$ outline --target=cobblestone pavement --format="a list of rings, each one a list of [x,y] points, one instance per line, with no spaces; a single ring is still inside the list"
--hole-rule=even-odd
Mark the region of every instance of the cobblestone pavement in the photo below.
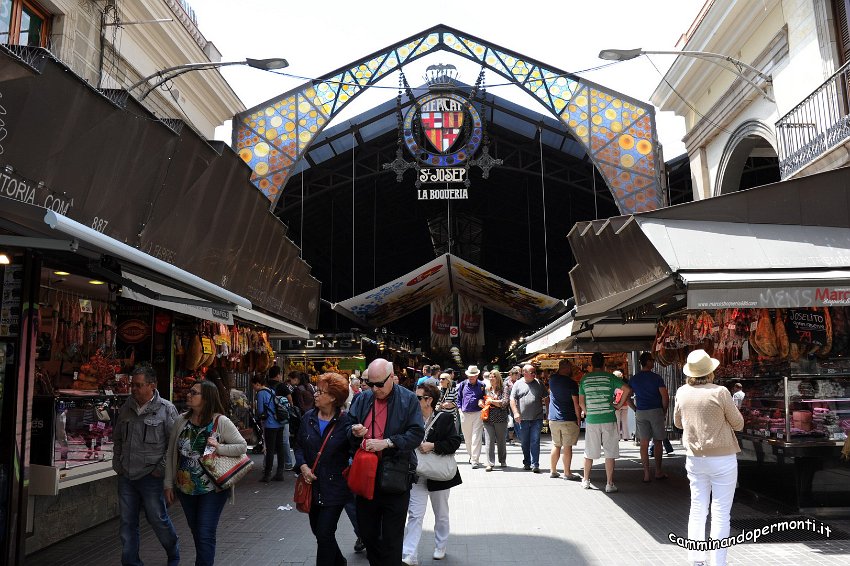
[[[508,446],[508,468],[487,473],[483,468],[471,470],[463,446],[457,454],[465,484],[451,490],[451,533],[445,561],[432,561],[433,517],[429,509],[419,550],[419,565],[498,565],[517,564],[634,565],[687,564],[687,552],[668,542],[668,532],[685,537],[689,504],[689,492],[681,446],[674,443],[677,453],[664,459],[670,479],[643,484],[637,448],[630,442],[622,442],[615,478],[619,493],[605,494],[603,461],[596,462],[591,478],[595,489],[584,491],[578,483],[548,477],[549,438],[544,436],[540,450],[544,474],[522,471],[520,446]],[[292,509],[280,510],[290,504],[294,481],[290,476],[282,483],[259,484],[260,471],[255,471],[238,486],[235,504],[226,506],[218,531],[217,563],[225,566],[243,564],[254,566],[308,565],[315,563],[315,545],[306,516]],[[735,565],[845,565],[850,563],[850,539],[809,542],[744,544],[730,548],[729,563]],[[27,557],[26,565],[108,566],[121,564],[117,518]],[[776,510],[738,493],[731,518],[775,518]],[[342,515],[337,536],[351,566],[367,566],[366,557],[353,553],[354,534],[346,515]],[[194,547],[179,505],[172,508],[172,516],[181,538],[182,564],[194,564]],[[149,566],[164,564],[164,553],[143,519],[142,557]],[[850,534],[850,521],[826,520],[830,526]],[[573,470],[582,464],[581,440],[573,457]]]

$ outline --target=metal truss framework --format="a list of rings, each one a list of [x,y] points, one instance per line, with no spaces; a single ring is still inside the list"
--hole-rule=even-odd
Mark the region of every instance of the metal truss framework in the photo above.
[[[513,82],[532,96],[565,125],[574,137],[583,145],[613,194],[621,213],[626,214],[655,209],[662,205],[660,156],[653,107],[571,74],[561,71],[443,25],[438,25],[325,76],[309,82],[234,117],[233,145],[252,170],[251,180],[270,201],[273,210],[284,187],[315,138],[350,101],[389,74],[426,55],[444,50],[476,62]]]

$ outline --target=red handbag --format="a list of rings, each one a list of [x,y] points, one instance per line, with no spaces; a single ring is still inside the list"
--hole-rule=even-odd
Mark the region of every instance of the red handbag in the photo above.
[[[307,482],[303,474],[299,474],[295,484],[295,489],[293,499],[297,510],[304,513],[310,513],[312,502],[312,483]],[[336,423],[334,423],[326,434],[319,451],[315,459],[311,470],[314,474],[321,455],[326,444],[331,435]]]
[[[378,455],[373,452],[367,452],[359,447],[353,458],[352,463],[343,473],[347,481],[348,487],[354,494],[369,500],[373,500],[378,466]]]

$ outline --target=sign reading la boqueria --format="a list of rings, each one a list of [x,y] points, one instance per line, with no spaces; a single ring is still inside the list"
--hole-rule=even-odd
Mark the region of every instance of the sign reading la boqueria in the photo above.
[[[809,307],[850,306],[850,286],[844,287],[820,286],[822,287],[773,287],[751,288],[703,289],[689,289],[687,295],[687,305],[689,309],[750,308],[784,308]]]
[[[487,146],[484,122],[474,103],[475,95],[466,95],[461,92],[461,85],[456,80],[456,68],[452,65],[441,65],[428,66],[426,77],[429,87],[429,93],[414,100],[412,105],[402,119],[399,93],[399,115],[401,133],[395,161],[383,165],[383,169],[395,171],[398,183],[402,181],[406,169],[414,169],[417,173],[415,183],[419,200],[447,199],[465,199],[468,195],[467,190],[470,186],[469,170],[474,164],[482,169],[482,178],[487,178],[492,167],[500,165],[502,161],[491,157]],[[424,190],[419,188],[424,184],[444,184],[446,189],[436,190]],[[404,159],[402,145],[415,158],[412,163]],[[463,184],[465,189],[455,189],[447,186],[454,183]],[[483,74],[473,90],[477,94],[483,79]],[[473,158],[483,144],[480,158]],[[407,87],[408,96],[412,97],[412,92]],[[406,86],[406,78],[401,79]]]

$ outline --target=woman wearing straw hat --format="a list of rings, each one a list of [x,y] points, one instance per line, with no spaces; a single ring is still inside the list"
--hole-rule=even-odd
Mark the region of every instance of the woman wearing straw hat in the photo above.
[[[710,539],[720,540],[729,536],[730,528],[730,515],[737,479],[737,454],[740,450],[734,431],[743,429],[744,420],[736,406],[728,389],[713,383],[714,373],[720,362],[700,349],[689,353],[683,372],[687,377],[687,384],[678,389],[675,400],[674,419],[676,426],[684,430],[683,441],[687,453],[686,468],[691,490],[691,503],[688,527],[688,538],[692,540],[705,540],[705,525],[710,503],[711,514]],[[711,550],[711,565],[716,566],[726,566],[727,548]],[[706,552],[697,550],[688,550],[688,556],[695,566],[706,566]]]

